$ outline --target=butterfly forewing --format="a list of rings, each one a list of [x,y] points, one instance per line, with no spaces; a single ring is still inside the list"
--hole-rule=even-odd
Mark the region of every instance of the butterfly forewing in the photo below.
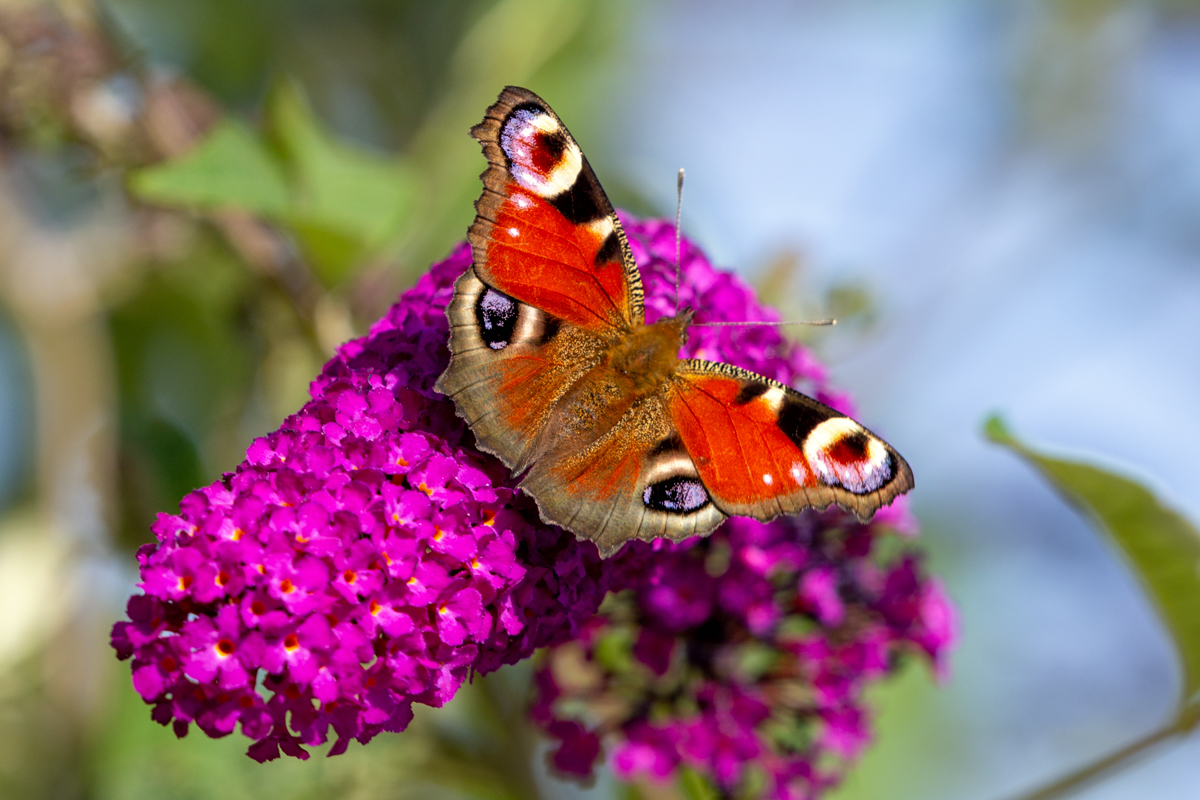
[[[482,145],[490,166],[483,174],[484,192],[476,204],[477,217],[469,232],[477,276],[486,284],[566,322],[589,329],[619,331],[640,325],[644,319],[641,280],[617,216],[577,143],[547,104],[530,91],[508,86],[471,133]]]
[[[691,360],[682,362],[669,394],[669,412],[708,492],[724,513],[765,519],[837,503],[865,519],[914,484],[908,464],[889,445],[850,418],[786,386],[728,364]]]
[[[620,223],[574,138],[542,99],[522,88],[508,87],[471,133],[481,144],[490,166],[483,174],[484,191],[476,204],[477,216],[468,234],[474,256],[472,269],[459,280],[448,314],[451,324],[451,363],[436,387],[454,399],[461,415],[470,423],[480,445],[518,472],[528,468],[553,438],[546,427],[557,403],[602,357],[608,343],[643,321],[641,282]]]

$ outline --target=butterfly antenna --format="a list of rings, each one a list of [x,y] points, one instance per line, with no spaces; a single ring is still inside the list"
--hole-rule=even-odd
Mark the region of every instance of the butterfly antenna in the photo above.
[[[682,195],[685,173],[684,168],[679,168],[677,182],[677,208],[675,226],[675,313],[679,313],[680,284],[681,274],[681,230],[680,225],[681,217]]]
[[[797,325],[820,326],[833,326],[837,324],[836,319],[823,319],[812,321],[750,321],[732,322],[728,321],[714,322],[693,322],[691,327],[747,326],[780,326]]]

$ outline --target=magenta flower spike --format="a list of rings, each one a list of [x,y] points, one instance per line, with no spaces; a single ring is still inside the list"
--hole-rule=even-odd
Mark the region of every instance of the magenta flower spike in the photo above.
[[[466,680],[555,645],[540,673],[532,717],[558,742],[551,763],[564,773],[586,776],[606,753],[616,773],[667,778],[683,763],[704,771],[719,786],[736,786],[753,769],[765,771],[774,798],[812,797],[835,778],[817,759],[825,751],[852,760],[870,735],[860,690],[887,672],[904,647],[926,654],[942,670],[956,634],[953,608],[912,556],[882,565],[871,557],[879,523],[864,527],[836,510],[768,524],[733,519],[709,539],[678,544],[637,542],[603,562],[593,545],[543,521],[500,462],[479,451],[451,402],[431,388],[448,362],[446,309],[455,279],[471,264],[464,244],[417,282],[364,337],[344,344],[311,385],[312,400],[275,432],[255,441],[235,471],[183,498],[178,514],[161,514],[153,527],[156,541],[139,549],[140,587],[111,636],[119,658],[132,660],[133,684],[158,721],[184,736],[192,724],[211,737],[242,729],[252,758],[309,757],[306,749],[336,739],[328,754],[409,725],[413,702],[441,706]],[[825,390],[823,367],[774,327],[694,327],[684,355],[730,362],[801,388],[842,408],[846,399]],[[738,278],[714,269],[698,249],[683,240],[681,304],[701,309],[703,321],[776,319]],[[622,218],[645,282],[647,320],[674,313],[674,229],[669,223]],[[648,704],[607,719],[561,713],[577,689],[557,669],[570,647],[583,654],[602,690],[633,692]],[[796,713],[776,673],[737,666],[748,642],[769,650],[805,701]],[[784,712],[801,715],[807,744],[782,747],[769,731]],[[891,529],[911,535],[916,527],[901,501],[879,515]],[[595,656],[615,636],[625,642],[629,660],[622,671]],[[661,690],[674,680],[675,704],[662,702]],[[624,590],[598,614],[609,591]]]

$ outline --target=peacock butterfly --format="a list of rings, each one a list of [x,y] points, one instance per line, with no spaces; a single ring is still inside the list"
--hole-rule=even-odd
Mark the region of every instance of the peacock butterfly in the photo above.
[[[893,448],[847,416],[780,383],[728,364],[678,358],[695,312],[685,308],[672,317],[645,324],[641,278],[618,218],[576,141],[549,106],[529,90],[508,86],[471,131],[489,161],[469,238],[474,264],[458,279],[449,309],[451,361],[435,388],[453,399],[481,448],[496,455],[521,478],[520,486],[537,502],[542,517],[596,543],[602,555],[609,556],[629,539],[682,539],[711,532],[730,514],[766,520],[836,503],[864,520],[913,486],[912,470]]]

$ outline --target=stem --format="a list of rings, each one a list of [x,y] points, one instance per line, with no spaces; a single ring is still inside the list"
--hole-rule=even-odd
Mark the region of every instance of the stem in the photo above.
[[[1137,761],[1139,757],[1147,755],[1153,747],[1167,740],[1180,735],[1190,729],[1189,721],[1181,715],[1166,726],[1148,735],[1041,788],[1012,799],[1015,800],[1053,800],[1064,797],[1085,787],[1110,774],[1127,768]]]

